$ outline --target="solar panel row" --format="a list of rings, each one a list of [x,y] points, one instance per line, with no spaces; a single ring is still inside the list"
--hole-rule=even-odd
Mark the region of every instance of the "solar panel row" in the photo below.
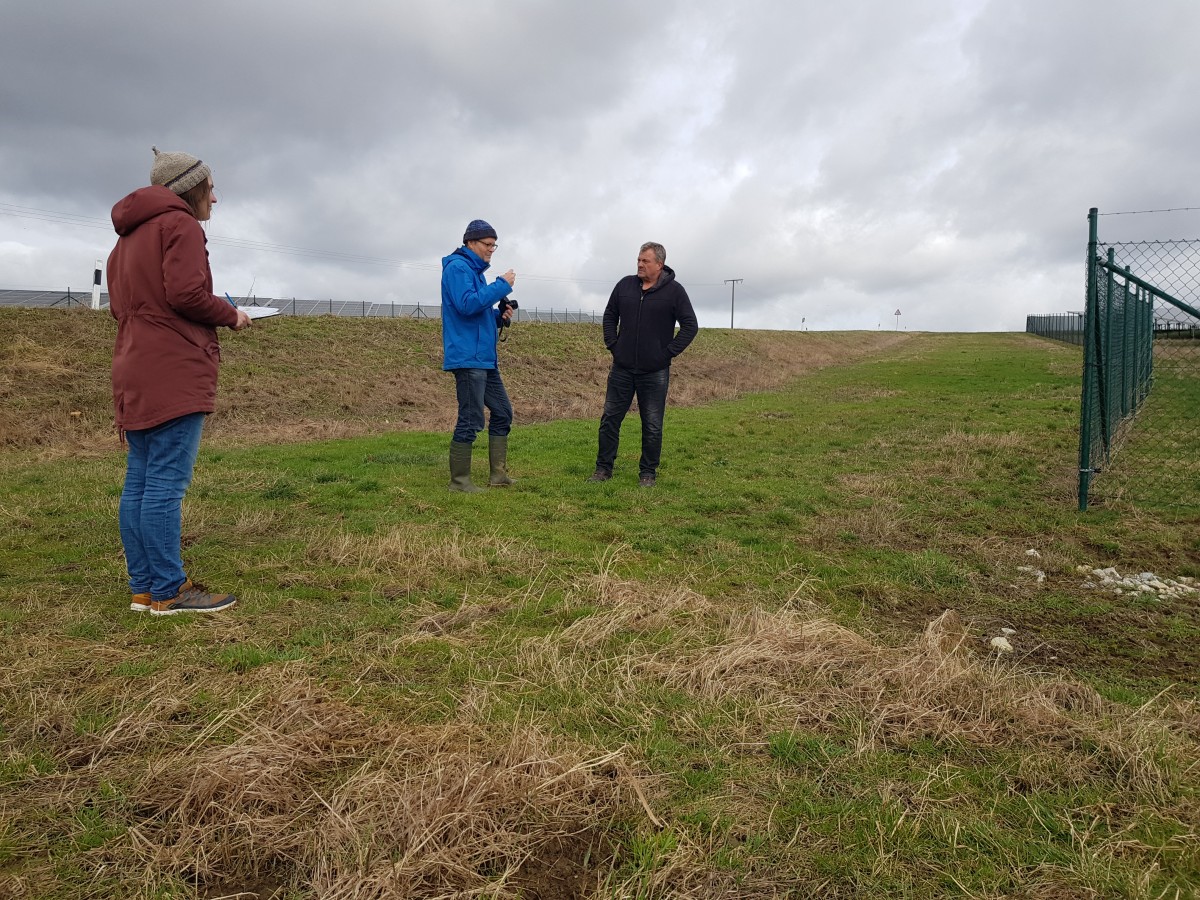
[[[253,297],[234,297],[240,305],[270,306],[280,310],[280,314],[303,316],[328,315],[347,317],[440,318],[440,304],[425,304],[377,303],[365,301],[307,300]],[[91,303],[91,291],[68,291],[0,290],[0,307],[7,306],[45,308],[89,307]],[[576,310],[545,310],[520,308],[516,312],[516,322],[596,323],[600,321],[600,314]],[[100,307],[108,306],[108,294],[103,291],[100,295]]]

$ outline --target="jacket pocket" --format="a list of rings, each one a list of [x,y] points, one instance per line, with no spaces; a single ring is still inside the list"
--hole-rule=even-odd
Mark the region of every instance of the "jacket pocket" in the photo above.
[[[670,355],[665,346],[659,345],[654,348],[655,352],[652,355],[652,359],[648,361],[647,370],[652,371],[657,371],[669,365],[671,360]]]

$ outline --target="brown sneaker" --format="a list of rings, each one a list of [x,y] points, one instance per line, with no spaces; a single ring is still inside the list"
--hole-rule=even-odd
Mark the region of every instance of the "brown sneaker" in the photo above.
[[[181,586],[176,596],[168,600],[152,601],[150,611],[152,615],[172,615],[180,613],[193,612],[203,613],[220,611],[234,606],[237,602],[237,598],[229,594],[216,594],[207,592],[202,586],[188,579]]]
[[[605,482],[611,479],[612,475],[611,471],[601,468],[597,468],[593,474],[586,480],[589,482]]]
[[[151,608],[151,593],[138,593],[131,595],[130,609],[135,612],[148,612]]]
[[[654,487],[656,483],[656,479],[655,475],[641,475],[639,479],[639,487],[646,488]]]

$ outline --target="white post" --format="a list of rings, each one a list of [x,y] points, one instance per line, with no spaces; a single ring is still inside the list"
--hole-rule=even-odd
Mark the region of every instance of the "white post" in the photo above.
[[[102,260],[98,259],[95,262],[94,276],[92,292],[91,308],[94,310],[100,310],[100,304],[101,270]]]

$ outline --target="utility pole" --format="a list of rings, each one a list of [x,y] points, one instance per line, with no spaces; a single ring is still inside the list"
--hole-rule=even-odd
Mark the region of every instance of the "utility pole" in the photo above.
[[[735,279],[725,279],[724,282],[731,285],[731,315],[730,330],[734,330],[734,303],[736,287],[736,283],[741,283],[744,279],[739,278]]]

